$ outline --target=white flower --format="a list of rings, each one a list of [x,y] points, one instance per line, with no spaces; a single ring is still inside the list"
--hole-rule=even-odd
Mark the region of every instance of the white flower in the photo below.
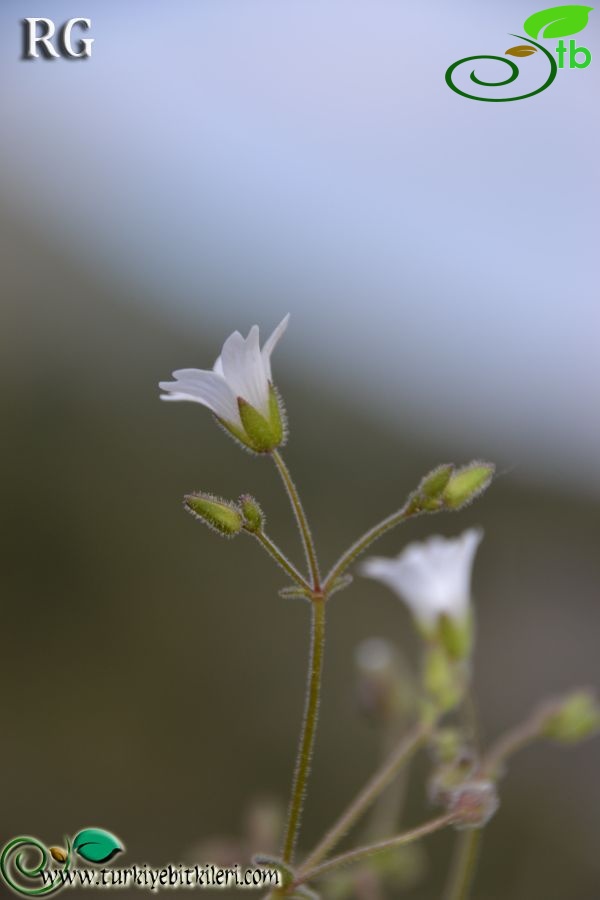
[[[174,382],[160,382],[163,400],[197,402],[209,408],[220,421],[239,439],[248,446],[259,452],[264,452],[272,449],[283,441],[282,412],[272,384],[271,355],[288,324],[289,318],[288,314],[273,332],[261,349],[259,342],[259,328],[254,325],[245,339],[237,330],[227,338],[212,370],[184,369],[173,371]]]
[[[463,623],[468,617],[470,605],[470,592],[471,573],[476,550],[483,536],[481,529],[469,529],[453,540],[435,535],[422,543],[410,543],[395,559],[373,557],[365,561],[361,567],[361,574],[383,582],[404,600],[417,620],[425,629],[434,629],[441,615],[445,615],[457,623]]]

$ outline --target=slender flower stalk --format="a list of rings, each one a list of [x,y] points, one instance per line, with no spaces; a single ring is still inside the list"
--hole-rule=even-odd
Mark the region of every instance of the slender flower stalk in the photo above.
[[[329,572],[324,582],[324,590],[327,591],[356,559],[383,535],[411,517],[419,514],[420,510],[416,510],[409,501],[399,510],[395,512],[367,531],[342,555]]]
[[[325,599],[312,599],[311,604],[312,613],[311,642],[307,695],[301,737],[298,752],[282,854],[284,863],[292,863],[296,843],[300,827],[307,782],[309,775],[319,710],[325,638]]]
[[[481,841],[482,829],[466,830],[459,836],[447,891],[444,896],[444,900],[467,900],[470,894],[477,865]]]
[[[253,534],[267,552],[300,588],[309,593],[311,592],[311,586],[273,541],[268,536],[264,531],[260,530]]]
[[[434,727],[434,723],[428,721],[418,723],[409,734],[404,737],[384,764],[372,777],[311,853],[302,866],[302,871],[314,868],[332,850],[392,781],[405,763],[427,739]]]
[[[292,887],[297,887],[308,881],[325,875],[339,867],[359,862],[377,853],[403,846],[417,841],[448,826],[452,823],[452,815],[446,814],[413,829],[383,841],[361,847],[335,857],[320,865],[310,868],[303,866]]]
[[[321,590],[320,573],[313,538],[299,495],[288,469],[281,455],[277,450],[273,450],[271,455],[284,484],[290,500],[301,535],[306,558],[313,584],[313,591],[318,594]]]

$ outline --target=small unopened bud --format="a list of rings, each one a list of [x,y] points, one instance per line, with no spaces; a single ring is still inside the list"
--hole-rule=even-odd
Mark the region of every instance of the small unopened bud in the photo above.
[[[239,505],[244,521],[244,526],[247,531],[254,533],[260,532],[264,525],[264,515],[260,506],[256,500],[250,495],[241,495],[239,501]]]
[[[184,497],[184,504],[187,510],[200,520],[223,536],[231,537],[239,533],[243,527],[243,520],[239,508],[234,504],[215,496],[204,493],[189,494]]]
[[[495,469],[494,464],[478,461],[474,461],[466,466],[454,472],[450,478],[443,492],[443,504],[446,508],[456,510],[461,508],[473,500],[487,488],[491,482]]]
[[[455,468],[453,464],[444,464],[435,468],[423,478],[417,490],[412,497],[412,503],[415,509],[422,511],[434,511],[443,507],[443,493],[450,480]]]
[[[66,851],[61,848],[57,847],[50,847],[49,851],[54,860],[60,863],[66,862],[68,855]]]
[[[576,743],[600,731],[600,706],[591,691],[581,690],[575,692],[566,698],[561,708],[549,717],[543,729],[544,736],[564,743]]]
[[[454,827],[460,830],[475,829],[485,826],[497,811],[499,806],[499,801],[495,785],[489,780],[473,780],[464,783],[451,792],[447,811],[452,815]]]

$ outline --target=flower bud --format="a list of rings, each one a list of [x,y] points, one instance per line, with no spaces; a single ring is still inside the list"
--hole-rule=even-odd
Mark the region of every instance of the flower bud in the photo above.
[[[499,808],[499,801],[495,785],[489,780],[473,780],[464,783],[451,792],[447,810],[453,817],[453,826],[460,830],[481,828],[487,824]]]
[[[185,495],[184,502],[186,509],[203,522],[223,536],[232,537],[239,533],[243,527],[243,520],[239,508],[234,504],[212,495],[204,493]]]
[[[495,466],[488,462],[474,461],[466,466],[454,472],[450,478],[443,492],[443,505],[449,509],[458,510],[473,500],[489,486],[495,471]]]
[[[246,494],[239,497],[239,505],[244,521],[244,526],[248,532],[256,533],[262,530],[264,523],[264,515],[261,508],[256,500],[250,495]]]
[[[59,863],[63,863],[67,861],[68,857],[68,853],[64,849],[57,847],[50,847],[49,851],[53,859]]]
[[[596,699],[590,691],[582,690],[573,693],[566,698],[561,707],[548,718],[543,729],[544,736],[564,743],[577,743],[600,730],[600,708]]]
[[[444,504],[443,497],[443,493],[450,480],[455,468],[453,464],[444,464],[435,468],[425,476],[420,483],[419,486],[410,499],[410,504],[415,511],[434,511],[442,508]]]

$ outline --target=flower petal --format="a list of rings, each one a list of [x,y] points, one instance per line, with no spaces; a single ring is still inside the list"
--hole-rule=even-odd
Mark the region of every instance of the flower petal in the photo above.
[[[269,381],[272,381],[272,375],[271,371],[270,358],[274,349],[287,328],[291,314],[288,313],[272,333],[265,343],[261,351],[266,376]]]
[[[220,357],[215,364],[217,376],[221,368],[224,377],[231,390],[236,398],[241,397],[268,419],[269,415],[269,385],[259,346],[259,333],[258,326],[254,325],[245,340],[237,330],[226,340]]]
[[[470,588],[471,574],[475,553],[484,533],[479,529],[469,529],[457,538],[451,539],[435,536],[421,543],[410,543],[395,560],[377,557],[367,560],[361,567],[362,574],[381,581],[404,599],[416,618],[426,625],[433,625],[440,614],[445,613],[456,619],[461,619],[467,614],[470,601]]]
[[[183,369],[173,372],[174,382],[160,382],[159,387],[167,393],[161,395],[161,399],[179,401],[185,400],[199,403],[209,408],[213,413],[236,427],[242,427],[236,398],[223,377],[216,372],[196,369]]]

